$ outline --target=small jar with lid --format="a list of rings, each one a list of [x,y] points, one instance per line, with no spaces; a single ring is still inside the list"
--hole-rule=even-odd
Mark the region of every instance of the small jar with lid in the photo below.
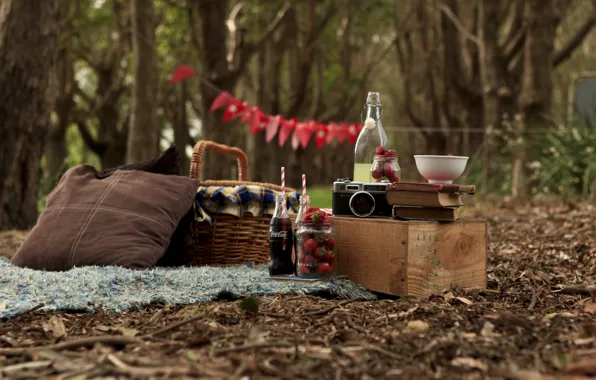
[[[388,151],[383,154],[376,154],[371,168],[371,177],[375,182],[388,181],[393,183],[395,182],[399,182],[399,178],[401,170],[396,153],[393,151]]]
[[[334,275],[336,271],[337,260],[333,235],[333,229],[330,217],[326,212],[317,208],[310,207],[305,213],[301,223],[296,232],[296,262],[297,276],[305,278],[317,278]]]

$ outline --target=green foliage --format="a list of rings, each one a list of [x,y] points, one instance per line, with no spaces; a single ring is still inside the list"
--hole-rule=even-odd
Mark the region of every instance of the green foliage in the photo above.
[[[539,161],[531,163],[535,170],[533,178],[538,185],[533,189],[533,193],[551,193],[566,196],[574,196],[578,195],[588,199],[590,195],[591,184],[596,180],[596,127],[582,121],[575,121],[566,126],[561,124],[555,131],[546,134],[541,145],[543,154]]]

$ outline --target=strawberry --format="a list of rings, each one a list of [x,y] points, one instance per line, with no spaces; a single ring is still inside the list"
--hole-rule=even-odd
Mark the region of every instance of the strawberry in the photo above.
[[[333,263],[334,257],[332,253],[327,253],[323,261],[324,261],[330,264],[331,266]]]
[[[378,180],[383,177],[383,171],[379,168],[375,168],[375,169],[371,171],[371,174],[372,178]]]
[[[316,210],[318,211],[314,211],[311,213],[307,213],[304,218],[303,221],[307,222],[311,222],[314,224],[319,224],[324,222],[328,222],[330,220],[329,216],[326,212],[321,210]]]
[[[319,247],[320,246],[324,246],[327,239],[326,234],[321,232],[320,232],[315,235],[315,239]]]
[[[302,263],[298,266],[298,270],[297,270],[299,274],[306,274],[310,272],[310,271],[306,264]]]
[[[325,247],[318,247],[315,251],[315,255],[314,253],[315,258],[319,261],[326,261],[325,258],[326,258],[328,253],[329,253],[328,249]]]
[[[388,158],[392,158],[397,157],[397,155],[396,151],[392,150],[388,150],[387,152],[386,150],[385,157]]]
[[[385,148],[382,146],[378,146],[375,151],[376,155],[385,155]]]
[[[390,178],[395,173],[393,164],[390,162],[386,162],[384,165],[383,172],[384,176]]]
[[[308,267],[312,266],[316,264],[316,262],[315,258],[311,255],[310,254],[305,257],[305,262]]]
[[[308,239],[308,240],[304,242],[303,247],[303,253],[307,255],[313,253],[317,247],[317,243],[316,240],[312,239]]]
[[[306,211],[307,215],[309,213],[311,213],[315,211],[320,211],[320,208],[314,207],[309,207]]]
[[[326,243],[326,245],[329,250],[333,251],[334,247],[335,247],[335,243],[333,239],[328,239]]]
[[[319,263],[318,268],[318,273],[322,274],[323,275],[329,274],[333,272],[333,267],[326,262],[322,262],[324,263]]]

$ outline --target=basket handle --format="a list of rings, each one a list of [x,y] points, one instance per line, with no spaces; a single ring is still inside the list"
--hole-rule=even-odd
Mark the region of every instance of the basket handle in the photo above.
[[[244,151],[236,147],[232,147],[206,140],[202,140],[197,142],[194,148],[191,160],[190,173],[190,177],[200,180],[203,175],[203,162],[205,150],[211,150],[215,152],[236,156],[238,165],[238,181],[248,181],[248,158]]]

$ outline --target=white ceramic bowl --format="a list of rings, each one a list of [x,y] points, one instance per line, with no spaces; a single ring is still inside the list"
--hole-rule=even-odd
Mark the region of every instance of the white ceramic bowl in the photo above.
[[[429,183],[450,184],[455,180],[461,176],[465,169],[469,157],[463,156],[431,155],[414,155],[417,168],[419,172]]]

